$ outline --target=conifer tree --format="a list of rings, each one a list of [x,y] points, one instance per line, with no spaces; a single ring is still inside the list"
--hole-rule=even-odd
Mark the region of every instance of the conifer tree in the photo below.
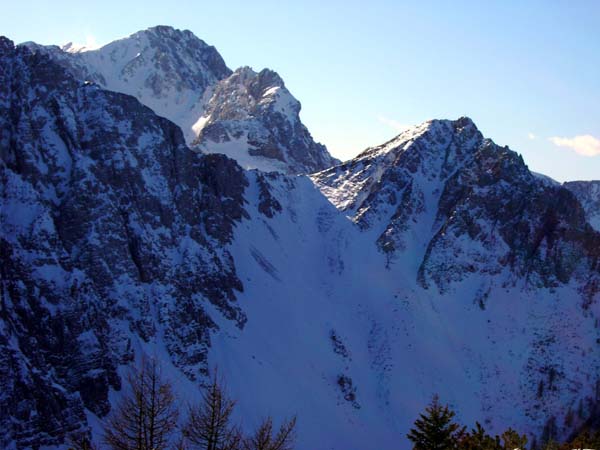
[[[189,443],[192,449],[211,450],[238,450],[243,442],[240,430],[232,424],[231,417],[236,402],[227,396],[222,383],[215,372],[209,385],[204,392],[200,403],[190,408],[187,421],[183,430],[185,440]]]
[[[283,423],[276,435],[273,435],[273,423],[270,417],[263,421],[259,428],[255,431],[254,435],[244,440],[243,450],[293,450],[293,445],[295,438],[294,432],[296,423],[295,417]]]
[[[587,428],[585,428],[567,445],[564,446],[564,448],[573,449],[585,448],[596,449],[600,449],[600,430],[596,430],[594,433]]]
[[[123,397],[109,417],[104,426],[104,441],[108,448],[115,450],[159,450],[166,449],[169,445],[177,427],[178,411],[175,406],[175,400],[170,383],[163,379],[156,359],[142,361],[139,371],[130,373],[128,377],[128,386]]]
[[[542,448],[542,450],[560,450],[560,443],[553,439],[551,439],[545,443]]]
[[[471,430],[471,432],[464,435],[460,442],[459,448],[462,450],[504,450],[500,442],[500,438],[497,436],[493,437],[488,434],[479,422],[476,422],[475,428]]]
[[[517,449],[522,450],[526,450],[527,440],[527,435],[519,435],[516,431],[509,427],[501,436],[503,443],[503,448],[506,450],[512,450]]]
[[[439,401],[439,397],[435,394],[431,403],[415,422],[407,437],[414,443],[413,450],[451,450],[459,448],[459,443],[465,430],[458,424],[453,421],[455,414],[447,405],[442,406]]]

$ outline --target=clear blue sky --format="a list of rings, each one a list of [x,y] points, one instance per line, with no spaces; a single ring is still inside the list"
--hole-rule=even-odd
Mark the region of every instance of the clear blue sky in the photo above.
[[[569,179],[600,179],[600,1],[411,1],[260,1],[176,1],[161,0],[127,1],[106,0],[98,2],[31,0],[26,2],[5,2],[0,19],[0,33],[18,42],[32,40],[43,44],[93,41],[102,44],[159,23],[189,30],[218,49],[231,69],[246,64],[257,70],[267,66],[279,72],[294,95],[303,103],[302,119],[316,139],[326,144],[334,155],[346,160],[368,146],[376,145],[394,136],[402,125],[419,123],[430,118],[453,118],[470,115],[485,135],[521,153],[531,168],[562,181]]]

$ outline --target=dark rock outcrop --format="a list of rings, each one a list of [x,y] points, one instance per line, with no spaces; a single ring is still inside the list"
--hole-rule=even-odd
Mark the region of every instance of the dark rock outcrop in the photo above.
[[[596,230],[600,231],[600,180],[594,181],[576,181],[563,183],[563,186],[572,192],[577,198],[581,204],[585,212],[588,221]]]
[[[0,303],[0,409],[1,447],[13,440],[19,448],[59,444],[70,434],[87,433],[84,407],[101,417],[109,411],[108,390],[121,388],[117,368],[135,357],[130,338],[133,334],[148,342],[161,336],[173,362],[192,380],[206,372],[206,354],[215,324],[203,306],[209,301],[226,317],[242,327],[246,318],[236,303],[235,292],[243,289],[227,249],[236,223],[246,216],[243,195],[248,180],[235,162],[221,155],[200,156],[187,148],[179,128],[129,96],[107,91],[75,79],[45,54],[20,47],[0,38],[0,192],[2,198],[0,248],[2,284]]]

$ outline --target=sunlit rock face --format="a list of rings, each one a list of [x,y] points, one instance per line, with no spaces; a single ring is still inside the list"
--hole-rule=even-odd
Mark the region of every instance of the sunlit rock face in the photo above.
[[[43,46],[33,43],[22,44],[33,51],[47,54],[79,80],[93,82],[106,89],[131,95],[160,115],[179,125],[188,144],[195,143],[195,150],[210,153],[223,153],[237,160],[242,167],[295,174],[313,172],[327,168],[336,163],[324,146],[315,142],[299,118],[300,104],[285,87],[282,79],[273,71],[265,69],[258,73],[247,67],[232,72],[214,47],[210,46],[189,31],[182,31],[166,26],[156,26],[110,43],[96,50],[77,49],[70,45],[60,48],[56,46]]]
[[[199,137],[193,144],[196,149],[207,152],[222,152],[233,157],[245,168],[255,168],[265,171],[278,171],[286,173],[312,173],[332,166],[339,162],[331,157],[324,146],[315,142],[299,118],[300,104],[290,93],[277,73],[267,69],[257,73],[247,67],[235,71],[230,77],[218,84],[198,125]]]

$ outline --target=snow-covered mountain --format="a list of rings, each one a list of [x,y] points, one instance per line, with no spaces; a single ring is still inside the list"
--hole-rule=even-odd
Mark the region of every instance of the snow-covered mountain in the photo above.
[[[122,376],[144,353],[156,356],[184,399],[195,399],[209,367],[218,367],[237,403],[238,418],[250,429],[266,414],[281,417],[298,414],[298,449],[392,449],[407,447],[405,433],[435,392],[455,407],[464,423],[482,422],[493,433],[511,426],[532,436],[563,436],[597,412],[600,399],[600,234],[592,228],[579,201],[569,190],[532,175],[519,155],[484,138],[470,119],[428,121],[352,160],[309,177],[245,170],[225,156],[192,151],[179,128],[133,98],[83,81],[44,52],[33,52],[0,38],[0,227],[2,290],[0,320],[0,447],[14,449],[60,446],[71,435],[90,432],[99,441],[99,421],[119,397]],[[261,127],[252,115],[263,107],[270,116],[280,106],[275,76],[241,69],[229,77],[240,77],[227,91],[239,95],[242,110],[213,107],[209,116],[224,117],[227,132],[234,130],[239,116]]]
[[[188,140],[195,139],[192,127],[201,114],[214,86],[232,73],[214,47],[208,45],[188,31],[181,31],[165,26],[157,26],[110,43],[96,50],[85,50],[75,49],[69,44],[60,48],[56,46],[43,46],[33,43],[22,44],[33,50],[45,52],[83,81],[92,81],[107,89],[132,95],[159,115],[167,118],[181,127]]]
[[[82,81],[92,81],[107,89],[132,95],[159,115],[167,118],[181,127],[188,144],[195,142],[200,150],[210,153],[223,153],[235,159],[245,168],[256,168],[281,171],[287,173],[308,173],[324,169],[337,162],[323,145],[314,142],[309,132],[299,119],[300,104],[285,87],[280,77],[274,72],[266,69],[257,74],[247,67],[232,72],[214,47],[210,46],[187,30],[182,31],[166,26],[156,26],[108,44],[96,50],[79,49],[69,44],[61,48],[56,46],[41,46],[31,42],[23,44],[32,50],[46,53]]]
[[[586,281],[589,270],[595,268],[595,258],[598,250],[593,244],[596,237],[586,219],[584,210],[570,192],[531,173],[519,155],[484,138],[469,118],[462,118],[455,121],[432,121],[408,130],[384,145],[367,150],[352,161],[315,175],[315,179],[330,200],[349,215],[363,229],[374,229],[378,234],[377,244],[392,262],[408,253],[414,262],[419,262],[419,282],[425,288],[434,283],[442,290],[472,274],[499,274],[506,270],[538,286],[553,286],[583,272]]]
[[[600,181],[596,180],[597,181],[576,181],[563,183],[565,187],[575,194],[585,211],[588,221],[596,230],[600,231]]]
[[[294,173],[310,173],[330,167],[339,162],[331,157],[323,145],[315,143],[306,127],[299,120],[300,104],[290,93],[277,73],[267,69],[257,73],[247,66],[237,70],[229,77],[218,84],[203,114],[195,126],[195,130],[199,135],[193,147],[209,153],[223,153],[235,159],[243,168],[255,168],[265,171],[274,171]]]
[[[172,362],[193,380],[206,371],[206,352],[210,341],[209,330],[216,327],[202,306],[206,301],[241,328],[246,317],[235,301],[235,291],[243,289],[226,244],[232,240],[233,223],[245,215],[242,195],[248,180],[237,163],[219,154],[200,158],[186,147],[180,128],[139,103],[134,97],[102,90],[94,85],[78,82],[42,53],[31,53],[4,38],[0,39],[0,120],[2,159],[0,174],[2,199],[1,228],[2,305],[0,327],[0,429],[4,430],[0,447],[7,448],[11,439],[21,448],[62,443],[66,433],[77,432],[87,425],[86,410],[102,417],[109,409],[109,390],[119,388],[118,366],[134,359],[140,345],[160,335],[161,347],[173,356]]]

